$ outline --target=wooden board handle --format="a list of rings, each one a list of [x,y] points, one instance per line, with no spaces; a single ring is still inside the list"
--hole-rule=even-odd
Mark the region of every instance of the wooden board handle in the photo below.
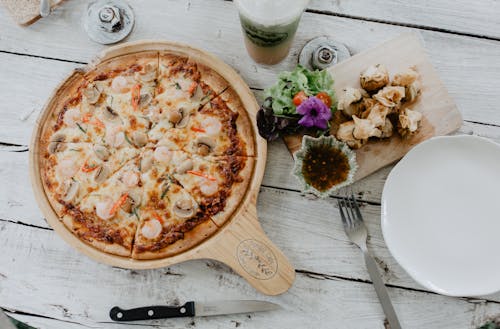
[[[223,235],[224,243],[215,243],[209,248],[202,251],[203,257],[213,259],[224,263],[231,267],[233,270],[246,279],[254,288],[263,293],[269,295],[277,295],[285,292],[290,288],[295,278],[295,271],[285,255],[270,241],[261,228],[257,218],[256,207],[252,203],[240,212],[242,213],[224,230]]]

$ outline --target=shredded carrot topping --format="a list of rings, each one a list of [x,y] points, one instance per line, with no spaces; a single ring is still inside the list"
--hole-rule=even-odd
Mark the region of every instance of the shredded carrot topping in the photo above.
[[[155,211],[153,212],[152,213],[153,217],[159,221],[159,222],[163,224],[163,222],[164,222],[162,217]]]
[[[110,211],[110,215],[114,215],[120,207],[124,204],[127,199],[128,195],[128,192],[124,193],[113,206]]]
[[[207,131],[205,129],[196,127],[191,127],[191,130],[194,130],[192,131],[204,133]]]
[[[82,122],[85,123],[89,122],[90,119],[92,115],[91,113],[85,113],[85,114],[82,119]]]
[[[216,181],[216,178],[210,175],[208,175],[204,173],[198,171],[188,170],[187,173],[201,177],[205,178],[212,181]]]
[[[94,164],[93,165],[89,165],[88,162],[88,160],[86,160],[81,169],[84,172],[91,172],[96,169],[98,168],[98,166]]]
[[[131,103],[135,111],[138,107],[139,106],[140,96],[141,85],[139,84],[135,84],[137,85],[134,85],[131,91]]]
[[[96,126],[102,128],[106,127],[105,126],[105,124],[100,120],[96,118],[95,118],[93,122],[92,123]]]

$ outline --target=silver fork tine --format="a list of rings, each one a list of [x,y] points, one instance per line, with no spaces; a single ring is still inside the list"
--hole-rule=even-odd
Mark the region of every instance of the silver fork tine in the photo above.
[[[358,222],[357,217],[354,211],[354,206],[352,202],[352,201],[348,195],[346,195],[346,200],[348,201],[348,205],[347,206],[348,210],[351,214],[352,222],[352,226],[356,226]]]
[[[359,205],[357,203],[356,198],[355,200],[354,195],[352,195],[353,203],[354,203],[354,207],[358,216],[359,220],[362,221],[363,221],[363,219],[362,215],[360,211]]]
[[[338,206],[341,217],[342,222],[345,227],[347,225],[347,223],[342,207],[341,201],[339,198],[338,202]]]
[[[350,228],[352,225],[348,212],[346,203],[344,198],[341,198],[338,202],[339,209],[343,223],[346,228]]]

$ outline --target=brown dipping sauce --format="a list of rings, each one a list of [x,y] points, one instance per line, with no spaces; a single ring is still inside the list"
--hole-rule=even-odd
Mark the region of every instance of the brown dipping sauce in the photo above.
[[[311,146],[305,156],[303,161],[302,172],[304,178],[307,183],[321,192],[325,191],[338,184],[346,180],[350,169],[349,162],[347,156],[338,149],[327,145]]]

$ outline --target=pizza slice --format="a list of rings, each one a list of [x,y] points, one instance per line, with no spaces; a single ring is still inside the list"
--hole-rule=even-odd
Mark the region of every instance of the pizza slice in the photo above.
[[[213,157],[209,156],[202,156],[194,154],[189,154],[181,152],[185,154],[173,157],[179,159],[172,162],[177,162],[172,171],[171,175],[176,182],[183,187],[184,190],[190,194],[199,206],[201,211],[206,215],[210,216],[213,221],[219,226],[223,225],[231,216],[239,205],[247,190],[254,165],[254,158],[250,157],[228,156]]]
[[[128,141],[139,147],[146,145],[147,141],[147,133],[151,126],[150,116],[154,113],[154,100],[158,77],[158,52],[152,51],[140,56],[134,54],[117,57],[99,64],[95,69],[84,76],[88,84],[82,91],[82,114],[85,121],[90,124],[88,129],[103,128],[107,131],[123,131],[128,138]]]
[[[139,159],[135,158],[128,162],[95,190],[82,199],[78,206],[68,206],[62,219],[65,225],[79,238],[98,249],[110,253],[123,256],[130,256],[138,221],[138,209],[141,203],[142,191],[139,167]]]
[[[179,154],[164,149],[161,162],[155,156],[156,149],[152,154],[145,154],[141,158],[141,169],[142,173],[141,180],[143,187],[142,202],[139,211],[140,222],[135,237],[132,257],[138,259],[150,259],[166,257],[182,252],[194,246],[204,240],[217,230],[217,226],[201,209],[193,197],[182,188],[171,175],[174,166],[172,162],[166,163],[167,157],[171,160]]]
[[[78,204],[86,195],[97,189],[115,172],[131,159],[135,157],[139,154],[139,150],[132,148],[113,148],[102,144],[80,143],[69,143],[52,141],[41,144],[41,170],[44,187],[51,203],[54,209],[60,217],[63,213],[66,206]]]
[[[215,221],[217,225],[222,225],[236,209],[250,182],[246,177],[251,177],[255,159],[251,157],[229,156],[202,156],[181,151],[173,151],[164,146],[159,146],[142,154],[141,169],[151,175],[143,181],[154,181],[160,179],[164,180],[164,185],[173,182],[178,185],[192,197],[203,213]],[[160,200],[164,195],[160,193]]]
[[[175,127],[165,128],[156,144],[158,146],[164,146],[172,150],[183,150],[189,153],[196,154],[203,156],[221,156],[225,155],[244,156],[255,156],[255,151],[252,124],[241,102],[233,89],[229,88],[220,95],[212,100],[197,111],[190,115],[184,127]]]
[[[154,101],[155,107],[155,113],[152,114],[153,127],[149,133],[150,140],[154,142],[158,141],[169,128],[185,128],[189,120],[189,117],[204,105],[224,91],[228,85],[225,79],[217,73],[206,66],[195,62],[186,57],[176,55],[169,53],[160,53],[160,73],[156,96]]]

